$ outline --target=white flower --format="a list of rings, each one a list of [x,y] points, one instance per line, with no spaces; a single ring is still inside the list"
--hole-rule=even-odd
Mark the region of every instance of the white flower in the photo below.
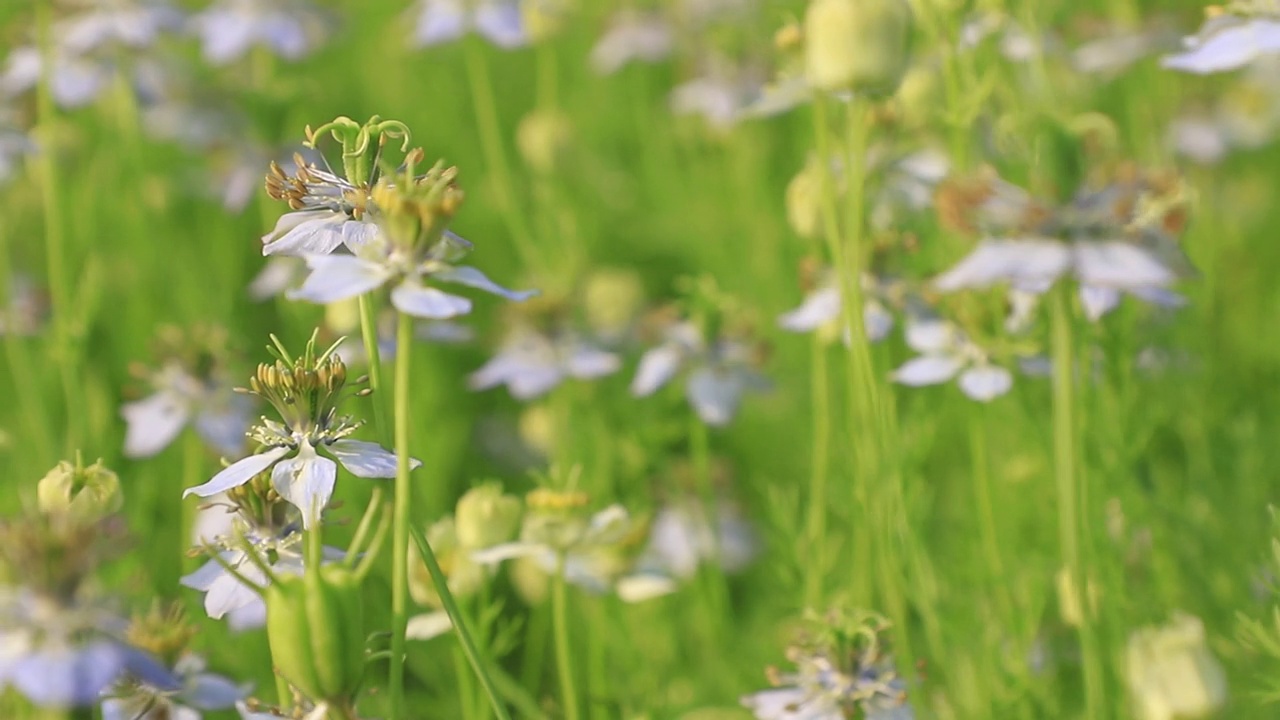
[[[666,58],[671,52],[674,42],[672,31],[667,22],[659,15],[647,15],[625,10],[618,13],[610,20],[609,27],[592,48],[590,60],[593,70],[602,76],[616,72],[627,64],[636,61],[654,63]]]
[[[975,400],[987,402],[1008,392],[1012,385],[1012,375],[1008,370],[990,363],[986,353],[972,343],[951,323],[936,319],[919,319],[908,322],[906,333],[908,345],[922,354],[908,361],[892,373],[892,380],[910,386],[922,386],[942,383],[958,377],[958,384],[965,395]]]
[[[290,255],[275,255],[267,259],[262,268],[251,281],[248,287],[248,293],[251,299],[260,302],[280,295],[300,285],[307,272],[306,264],[303,258]]]
[[[54,26],[54,35],[62,46],[74,54],[85,54],[113,45],[139,49],[152,45],[162,32],[179,30],[184,17],[180,10],[164,2],[139,2],[115,0],[58,21]]]
[[[591,379],[602,377],[616,372],[621,366],[619,356],[596,347],[575,334],[565,333],[550,336],[529,328],[517,328],[504,343],[496,355],[468,377],[468,388],[481,391],[504,383],[515,398],[526,401],[544,394],[568,378]]]
[[[1206,74],[1237,69],[1244,66],[1260,56],[1280,52],[1280,16],[1262,14],[1250,17],[1222,14],[1209,19],[1196,35],[1184,39],[1185,51],[1165,56],[1162,60],[1162,67],[1199,74]]]
[[[244,448],[246,433],[251,424],[252,401],[245,396],[234,393],[231,387],[220,385],[211,380],[203,381],[191,375],[178,362],[171,362],[158,371],[150,381],[157,391],[145,399],[125,404],[120,411],[127,424],[124,453],[131,458],[149,457],[159,453],[173,441],[185,426],[192,423],[201,437],[216,451],[225,455],[235,455]]]
[[[777,673],[774,681],[781,686],[741,697],[739,703],[752,711],[758,720],[845,720],[846,709],[857,708],[869,720],[912,720],[914,713],[906,701],[902,682],[888,662],[873,653],[855,658],[856,668],[841,669],[823,652],[797,649],[789,653],[796,666],[795,672]]]
[[[300,0],[218,0],[191,18],[191,29],[200,37],[204,59],[212,65],[224,65],[244,57],[254,45],[264,47],[284,59],[297,60],[312,52],[325,36],[325,20],[316,8]]]
[[[832,272],[823,273],[819,286],[806,295],[801,306],[778,317],[778,323],[781,328],[795,333],[822,332],[834,337],[842,311],[842,295]],[[862,281],[864,294],[863,311],[864,328],[869,342],[877,342],[887,337],[894,324],[893,315],[876,296],[882,288],[882,284],[870,275],[864,275]],[[840,335],[845,343],[849,343],[849,333],[847,329]]]
[[[112,64],[104,60],[76,55],[59,46],[54,47],[52,57],[53,67],[49,77],[50,92],[55,102],[61,107],[69,109],[78,108],[93,102],[110,83],[115,71]],[[34,88],[42,75],[44,64],[40,50],[33,46],[22,46],[14,49],[9,55],[3,71],[0,75],[0,93],[8,97],[14,97]]]
[[[264,255],[287,255],[328,254],[345,245],[352,253],[381,236],[378,226],[364,211],[365,206],[358,202],[367,197],[367,191],[332,173],[301,161],[295,161],[295,172],[289,175],[279,165],[273,165],[268,181],[268,192],[274,198],[287,200],[297,210],[282,215],[273,230],[262,237]]]
[[[1077,72],[1113,77],[1144,58],[1169,46],[1174,38],[1163,28],[1150,28],[1133,31],[1114,31],[1108,35],[1088,41],[1075,48],[1071,54],[1071,62]]]
[[[299,289],[288,293],[288,297],[323,304],[351,298],[385,285],[392,285],[391,302],[401,313],[427,319],[445,319],[470,313],[472,301],[424,285],[423,280],[428,279],[472,287],[515,301],[523,301],[535,295],[536,291],[512,291],[497,285],[475,267],[453,265],[450,261],[470,247],[470,243],[451,233],[446,233],[445,237],[419,256],[399,250],[379,234],[356,247],[356,255],[336,255],[308,254],[304,256],[311,272]]]
[[[725,338],[708,345],[695,325],[681,321],[664,328],[664,342],[642,356],[630,389],[633,396],[640,397],[651,395],[674,378],[684,368],[689,368],[685,389],[687,399],[702,420],[713,427],[727,425],[735,416],[744,392],[766,390],[770,383],[754,369],[752,348],[742,342]]]
[[[203,711],[229,710],[248,693],[246,689],[221,676],[205,672],[204,660],[191,653],[180,658],[172,671],[182,686],[177,690],[161,690],[145,683],[127,682],[121,685],[113,697],[104,700],[101,707],[103,720],[201,720]]]
[[[418,47],[427,47],[457,40],[469,32],[475,32],[498,47],[508,50],[526,46],[529,42],[519,2],[515,0],[419,0],[413,35],[413,44]]]
[[[652,521],[647,547],[640,562],[641,566],[658,568],[666,574],[683,579],[691,578],[701,563],[711,561],[730,574],[739,571],[747,566],[759,551],[759,540],[754,530],[733,505],[721,502],[715,506],[714,532],[701,502],[693,501],[668,506],[659,511]]]

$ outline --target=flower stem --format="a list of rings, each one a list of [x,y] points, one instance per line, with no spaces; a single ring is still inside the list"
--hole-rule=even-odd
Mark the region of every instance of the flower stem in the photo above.
[[[412,317],[398,312],[394,399],[394,429],[397,464],[393,498],[392,557],[392,633],[389,689],[391,718],[404,718],[404,671],[407,619],[407,590],[409,517],[411,505],[409,438],[409,384],[412,341]],[[447,590],[447,586],[440,589],[442,597]]]
[[[697,413],[690,410],[690,452],[696,484],[702,507],[702,518],[712,539],[712,557],[710,562],[701,563],[704,590],[702,594],[706,626],[711,644],[718,647],[721,643],[723,623],[728,611],[726,580],[721,561],[721,549],[718,528],[717,501],[712,479],[709,430]]]
[[[565,558],[563,553],[559,556],[552,587],[552,603],[554,634],[558,676],[560,681],[565,720],[579,720],[580,714],[570,653],[568,630],[566,585],[565,576]]]
[[[374,415],[375,429],[379,439],[385,441],[389,426],[386,420],[386,408],[383,393],[384,387],[380,354],[377,332],[376,316],[373,299],[370,293],[364,293],[358,297],[362,338],[367,360]]]
[[[807,607],[816,607],[822,596],[822,580],[827,568],[825,557],[826,543],[827,497],[831,428],[829,385],[830,381],[827,351],[822,339],[815,332],[811,352],[811,378],[812,410],[814,417],[810,485],[808,504],[809,510],[807,528],[809,557],[802,560],[806,571],[804,602]]]
[[[1087,717],[1101,717],[1104,700],[1102,670],[1092,619],[1093,610],[1090,602],[1087,573],[1082,560],[1079,507],[1082,480],[1077,465],[1075,401],[1075,367],[1073,345],[1073,319],[1071,307],[1070,286],[1066,283],[1061,283],[1052,291],[1052,382],[1054,447],[1054,472],[1058,498],[1059,529],[1062,558],[1069,581],[1065,590],[1072,595],[1061,601],[1080,610],[1078,631],[1081,647]]]

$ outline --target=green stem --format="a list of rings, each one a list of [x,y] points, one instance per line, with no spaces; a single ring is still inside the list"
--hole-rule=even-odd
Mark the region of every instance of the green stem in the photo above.
[[[394,397],[394,430],[397,465],[393,498],[392,559],[392,633],[389,689],[390,699],[390,714],[392,718],[404,718],[404,671],[407,618],[407,588],[409,525],[411,502],[409,439],[409,385],[412,342],[412,317],[398,312]]]
[[[1004,571],[997,532],[996,517],[992,500],[987,438],[984,408],[978,407],[969,421],[970,449],[975,495],[975,503],[977,507],[982,550],[986,561],[990,581],[994,583],[996,591],[1003,601],[1004,595]]]
[[[476,122],[486,162],[494,174],[495,180],[494,187],[500,209],[516,250],[525,266],[542,271],[544,259],[535,246],[532,233],[525,217],[516,203],[513,178],[506,158],[493,89],[482,48],[478,42],[466,42],[465,52],[467,69],[476,116]]]
[[[387,422],[381,359],[377,333],[377,325],[373,299],[371,293],[364,293],[358,299],[362,338],[367,360],[375,423],[375,429],[380,440],[385,441],[389,426]]]
[[[1060,282],[1052,291],[1052,378],[1054,449],[1054,472],[1058,498],[1059,529],[1061,552],[1068,580],[1067,591],[1072,595],[1062,601],[1080,609],[1078,632],[1081,646],[1087,717],[1099,717],[1104,703],[1102,669],[1094,631],[1087,576],[1081,551],[1079,505],[1082,479],[1077,466],[1077,421],[1075,415],[1075,378],[1076,366],[1073,348],[1073,315],[1071,307],[1071,285]]]
[[[712,539],[712,562],[701,563],[704,591],[702,595],[706,626],[711,644],[721,645],[723,624],[728,614],[726,579],[720,562],[721,552],[719,539],[716,495],[711,476],[711,460],[709,430],[697,413],[690,410],[690,452],[697,490],[700,496],[703,519]]]
[[[810,484],[808,503],[809,511],[807,528],[809,557],[801,559],[806,570],[804,602],[807,607],[815,608],[822,597],[822,581],[827,571],[826,552],[827,491],[830,463],[831,411],[830,407],[829,372],[826,347],[822,339],[815,332],[811,350],[811,398],[814,418]]]
[[[573,670],[571,662],[568,630],[566,584],[565,577],[565,558],[562,552],[558,559],[552,586],[552,605],[555,649],[565,720],[579,720],[580,714]]]

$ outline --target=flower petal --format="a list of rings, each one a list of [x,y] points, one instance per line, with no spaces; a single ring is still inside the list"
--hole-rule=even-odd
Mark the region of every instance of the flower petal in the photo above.
[[[427,0],[418,18],[414,32],[413,39],[417,47],[426,47],[454,40],[462,36],[466,29],[467,16],[464,5],[456,0]]]
[[[810,332],[838,319],[841,311],[841,298],[839,289],[835,287],[826,287],[818,290],[807,295],[800,306],[791,312],[785,313],[778,318],[779,327],[794,332]]]
[[[701,419],[708,424],[714,426],[724,426],[732,420],[738,409],[745,384],[743,375],[730,369],[714,368],[707,365],[694,370],[690,375],[686,387],[686,396]]]
[[[500,48],[510,50],[526,45],[529,40],[524,28],[523,15],[518,3],[500,0],[482,2],[475,8],[473,20],[476,32]]]
[[[950,350],[958,341],[957,330],[952,323],[938,318],[909,319],[906,327],[905,338],[908,346],[919,353],[930,354],[940,354]]]
[[[129,458],[141,458],[153,456],[168,446],[184,427],[190,417],[190,401],[179,393],[162,390],[142,400],[125,404],[120,411],[127,425],[124,453]]]
[[[615,585],[615,592],[624,602],[636,603],[674,593],[678,586],[672,578],[653,573],[637,573],[619,578]]]
[[[616,354],[581,343],[572,348],[566,361],[567,368],[570,375],[576,378],[583,379],[602,377],[613,373],[620,369],[621,365],[620,359]]]
[[[984,364],[975,366],[961,373],[958,379],[958,384],[964,394],[972,399],[983,402],[988,402],[1008,392],[1012,385],[1012,375],[1009,371],[1002,367]]]
[[[1141,287],[1166,286],[1179,279],[1177,273],[1158,258],[1154,251],[1133,243],[1122,241],[1106,241],[1102,242],[1082,241],[1074,244],[1076,274],[1082,284],[1129,289]]]
[[[414,280],[407,280],[392,289],[391,299],[394,306],[402,312],[418,317],[430,319],[445,319],[469,313],[472,305],[470,300],[442,292],[436,289],[424,286]]]
[[[950,269],[934,279],[933,286],[941,292],[950,292],[966,288],[981,288],[1005,281],[1041,282],[1054,280],[1070,267],[1072,257],[1069,246],[1056,240],[1036,237],[1024,239],[1000,240],[983,240],[971,253]]]
[[[355,476],[363,478],[395,478],[397,465],[397,455],[376,443],[349,439],[341,439],[327,445],[326,449],[349,471]],[[420,461],[410,457],[410,468],[415,469],[421,465]]]
[[[432,279],[464,285],[500,296],[513,301],[524,301],[539,294],[536,290],[515,291],[502,287],[491,280],[478,269],[468,266],[456,266],[432,274]]]
[[[385,266],[350,255],[321,255],[309,254],[304,257],[312,271],[298,289],[286,292],[286,296],[293,300],[304,300],[319,304],[326,304],[358,296],[381,286],[392,276],[392,272]]]
[[[1121,293],[1118,289],[1093,285],[1082,284],[1079,288],[1079,296],[1085,315],[1090,321],[1095,322],[1118,306]]]
[[[1242,22],[1232,18],[1223,18],[1218,24],[1219,28],[1207,27],[1201,31],[1203,36],[1188,39],[1189,48],[1184,52],[1166,56],[1160,61],[1165,68],[1201,74],[1205,74],[1231,70],[1243,67],[1261,54],[1280,51],[1280,20],[1257,18]],[[1221,23],[1233,23],[1232,27],[1221,27]]]
[[[246,434],[252,422],[251,412],[253,407],[252,401],[248,397],[238,394],[229,394],[220,401],[213,401],[206,405],[204,410],[197,415],[195,425],[197,432],[206,443],[217,452],[230,456],[243,451],[246,440]]]
[[[409,619],[406,630],[406,638],[414,640],[428,640],[444,634],[452,630],[453,626],[447,612],[440,610],[415,616]]]
[[[244,688],[223,677],[208,673],[200,673],[195,676],[193,680],[181,695],[183,701],[194,708],[204,711],[213,711],[232,707],[239,700],[244,698],[247,694]]]
[[[684,354],[681,348],[674,344],[665,344],[648,351],[641,357],[637,371],[629,389],[633,396],[641,397],[650,395],[668,382],[679,370],[684,360]]]
[[[526,542],[511,542],[497,545],[474,552],[470,556],[475,563],[483,565],[497,564],[510,559],[538,556],[548,552],[548,548],[542,544]]]
[[[283,293],[294,286],[305,270],[304,262],[300,257],[278,255],[270,257],[248,286],[248,292],[251,299],[260,302]]]
[[[333,461],[319,456],[305,440],[300,447],[297,456],[280,462],[275,467],[272,474],[272,486],[282,498],[296,506],[302,513],[304,529],[310,529],[318,524],[321,512],[327,507],[335,485],[337,465]]]
[[[181,577],[178,582],[183,586],[202,592],[207,592],[218,578],[223,577],[226,573],[225,569],[215,560],[211,559],[195,571]],[[225,551],[218,554],[222,559],[230,564],[234,558],[243,557],[240,553],[232,551]]]
[[[125,671],[125,657],[119,646],[110,641],[100,640],[84,645],[70,645],[63,642],[47,642],[15,663],[11,670],[9,680],[20,692],[37,705],[47,707],[79,707],[97,703],[101,692]]]
[[[922,386],[942,383],[952,378],[963,366],[963,361],[955,357],[940,355],[924,355],[909,360],[892,373],[892,379],[896,382],[910,386]]]
[[[273,448],[262,453],[245,457],[219,472],[208,482],[185,490],[183,496],[195,495],[199,497],[208,497],[244,484],[292,451],[291,447]]]
[[[343,228],[348,219],[345,214],[326,209],[289,212],[280,218],[272,231],[262,237],[264,255],[294,255],[315,254],[326,255],[338,248],[344,241]]]

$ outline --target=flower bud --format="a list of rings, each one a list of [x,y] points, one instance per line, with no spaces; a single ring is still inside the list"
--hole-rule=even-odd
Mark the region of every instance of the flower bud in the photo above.
[[[535,172],[548,174],[554,171],[572,141],[572,129],[568,119],[564,114],[556,111],[534,110],[523,117],[517,128],[516,143],[522,158]]]
[[[1192,616],[1180,614],[1167,626],[1140,629],[1130,637],[1126,651],[1126,674],[1139,720],[1185,720],[1208,717],[1225,704],[1227,697],[1225,672],[1207,646],[1203,626],[1200,620]]]
[[[117,512],[121,508],[123,500],[118,475],[104,467],[101,460],[86,468],[63,460],[39,481],[37,488],[38,509],[45,514],[65,514],[77,521],[92,522]]]
[[[457,540],[459,545],[468,549],[483,549],[511,540],[519,526],[522,510],[521,499],[503,493],[501,485],[495,482],[472,488],[459,499],[455,511]]]
[[[325,565],[319,568],[311,567],[302,576],[286,575],[276,577],[263,591],[267,609],[267,631],[273,663],[284,678],[311,699],[319,701],[345,702],[355,693],[361,682],[365,663],[364,650],[363,608],[359,578],[356,573],[342,565]]]
[[[850,90],[875,94],[889,94],[896,88],[906,67],[912,22],[911,11],[904,0],[813,0],[806,13],[804,27],[805,49],[805,72],[811,87],[827,91]]]
[[[816,158],[812,157],[787,185],[785,193],[785,206],[788,222],[795,233],[802,238],[811,239],[819,235],[821,223],[823,184],[822,167]]]
[[[455,521],[453,517],[447,517],[429,526],[426,537],[447,580],[451,593],[457,597],[466,597],[475,593],[485,581],[485,569],[470,558],[471,548],[464,549],[460,547]],[[420,555],[416,543],[410,542],[408,549],[409,572],[408,579],[410,595],[418,604],[430,607],[442,607],[438,593],[425,562]]]

